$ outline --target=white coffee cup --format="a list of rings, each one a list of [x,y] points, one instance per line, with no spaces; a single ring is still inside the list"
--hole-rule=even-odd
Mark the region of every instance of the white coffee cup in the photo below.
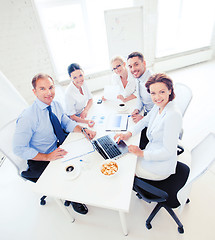
[[[76,178],[80,173],[80,165],[78,164],[71,164],[67,166],[66,166],[64,171],[64,175],[68,180],[72,180]]]
[[[118,106],[118,112],[125,112],[127,109],[127,105],[124,103],[119,103]]]

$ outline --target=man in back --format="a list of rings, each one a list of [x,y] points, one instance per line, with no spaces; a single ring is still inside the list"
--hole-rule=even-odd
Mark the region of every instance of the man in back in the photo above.
[[[147,91],[145,84],[149,78],[152,74],[147,68],[146,70],[146,62],[145,62],[143,54],[139,52],[132,52],[132,53],[128,55],[127,59],[128,67],[131,73],[134,77],[136,79],[137,105],[135,109],[132,113],[132,118],[135,123],[139,121],[151,110],[154,105],[154,103],[153,103],[150,95]],[[146,128],[142,130],[141,135],[139,148],[144,149],[146,145],[148,142],[148,140],[146,136],[146,132]],[[141,111],[144,111],[142,116]]]
[[[69,132],[83,132],[83,128],[69,118],[64,113],[60,103],[53,101],[55,94],[55,88],[53,79],[48,74],[37,74],[32,81],[33,91],[36,97],[37,97],[34,103],[21,114],[17,120],[13,145],[14,153],[23,159],[28,161],[28,169],[22,172],[23,177],[31,181],[36,182],[51,160],[52,161],[65,157],[64,156],[68,153],[60,147]],[[71,202],[74,210],[82,214],[86,214],[88,212],[87,207],[83,204]],[[85,128],[85,131],[92,140],[96,133]]]

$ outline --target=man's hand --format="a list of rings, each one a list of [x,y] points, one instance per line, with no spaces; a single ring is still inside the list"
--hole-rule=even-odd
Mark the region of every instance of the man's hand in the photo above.
[[[137,109],[136,109],[132,112],[132,116],[138,114],[139,114],[139,110]]]
[[[88,136],[89,137],[90,140],[94,138],[96,134],[96,132],[88,129],[84,129],[84,132],[88,135],[87,136],[86,135],[85,135],[87,137]]]
[[[144,155],[144,153],[139,147],[134,145],[132,145],[128,146],[129,153],[130,152],[136,155],[136,156],[143,157]]]
[[[46,154],[46,159],[47,161],[51,161],[59,159],[64,157],[67,153],[68,152],[63,149],[59,147],[52,152],[48,154]]]
[[[143,118],[143,116],[139,114],[134,114],[136,115],[132,115],[132,118],[135,123],[137,123],[139,121]]]
[[[143,118],[143,116],[139,114],[139,110],[137,109],[135,109],[132,113],[131,115],[134,122],[136,123]]]

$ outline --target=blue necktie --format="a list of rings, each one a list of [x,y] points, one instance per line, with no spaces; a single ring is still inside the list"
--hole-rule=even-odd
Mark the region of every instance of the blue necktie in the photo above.
[[[65,139],[66,137],[66,135],[63,129],[62,128],[60,123],[57,117],[52,111],[51,106],[48,106],[47,108],[49,112],[50,121],[51,121],[54,131],[55,134],[58,140],[58,145],[61,145]]]

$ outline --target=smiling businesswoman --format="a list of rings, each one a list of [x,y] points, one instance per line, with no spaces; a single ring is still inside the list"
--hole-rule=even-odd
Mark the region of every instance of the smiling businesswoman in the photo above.
[[[127,139],[141,131],[143,128],[147,127],[147,137],[149,141],[144,150],[142,150],[137,146],[131,145],[128,147],[130,152],[138,156],[136,171],[136,175],[141,178],[153,180],[161,180],[165,179],[175,172],[177,161],[177,145],[179,136],[182,126],[182,119],[181,112],[177,108],[173,100],[175,97],[172,80],[166,74],[155,74],[149,78],[145,85],[155,105],[150,112],[129,131],[125,134],[117,134],[114,139],[119,138],[118,141]]]
[[[79,64],[75,63],[72,63],[68,68],[68,73],[72,81],[71,82],[69,86],[67,87],[65,95],[66,113],[73,120],[77,122],[86,123],[87,123],[89,127],[93,127],[95,123],[94,121],[86,119],[88,111],[92,105],[93,101],[91,92],[89,90],[84,80],[84,73],[82,69]]]
[[[126,64],[122,57],[118,56],[115,56],[111,61],[112,71],[113,69],[114,73],[112,77],[112,82],[114,85],[118,85],[120,89],[119,95],[116,97],[124,102],[126,102],[135,98],[136,98],[136,84],[135,80],[132,75],[128,71],[126,67]]]

